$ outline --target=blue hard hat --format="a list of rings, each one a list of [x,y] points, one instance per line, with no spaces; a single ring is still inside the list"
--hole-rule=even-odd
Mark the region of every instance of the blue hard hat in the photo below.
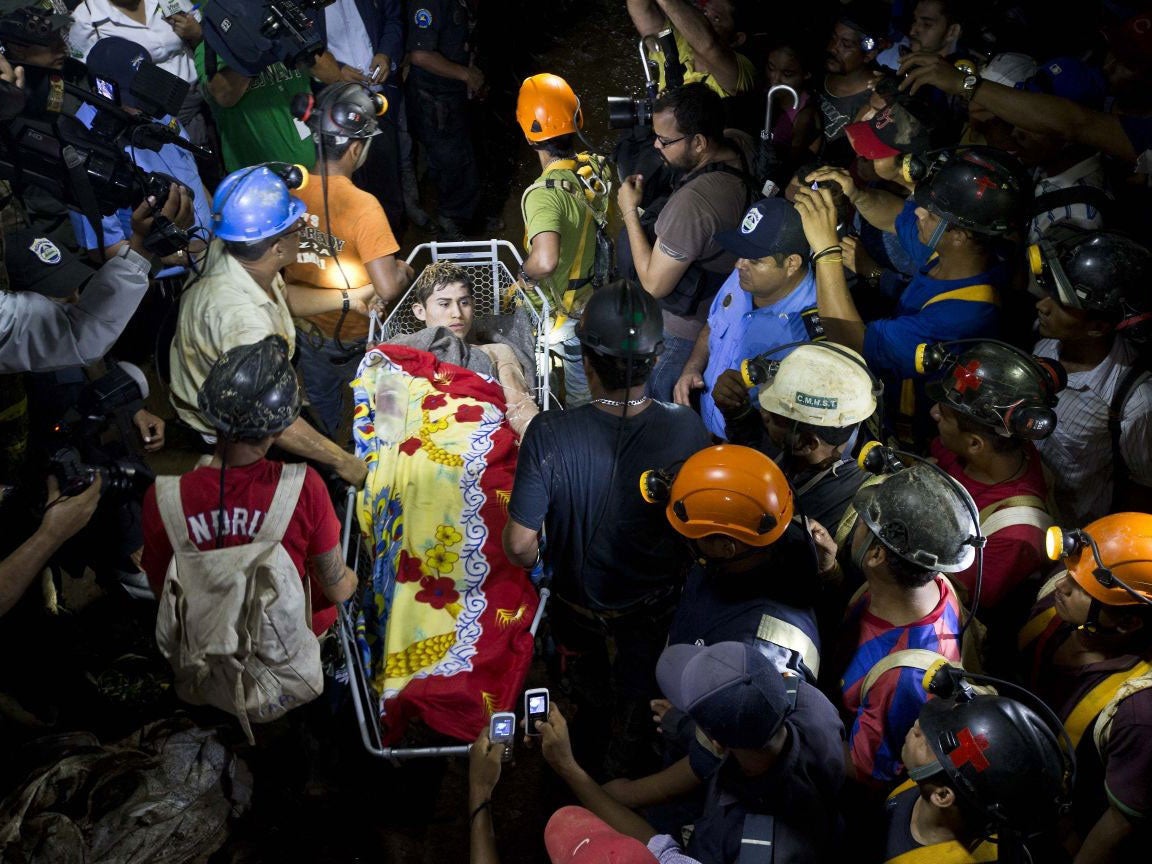
[[[288,185],[278,173],[264,164],[238,170],[227,176],[217,188],[212,205],[212,223],[214,235],[222,240],[240,242],[256,242],[282,234],[292,227],[306,212],[305,204],[290,194]]]

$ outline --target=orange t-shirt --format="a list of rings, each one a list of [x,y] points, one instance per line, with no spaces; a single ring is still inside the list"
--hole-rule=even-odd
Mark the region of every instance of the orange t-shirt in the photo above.
[[[306,225],[300,234],[300,247],[296,263],[285,268],[287,281],[323,288],[359,288],[372,282],[363,263],[397,253],[399,249],[382,206],[374,196],[356,187],[348,177],[328,176],[327,211],[331,221],[325,219],[324,184],[320,176],[313,176],[304,188],[291,191],[307,206]],[[368,333],[368,317],[349,311],[338,334],[342,342],[364,339]],[[332,339],[341,313],[337,311],[306,318]],[[332,249],[336,252],[336,263],[332,257]]]

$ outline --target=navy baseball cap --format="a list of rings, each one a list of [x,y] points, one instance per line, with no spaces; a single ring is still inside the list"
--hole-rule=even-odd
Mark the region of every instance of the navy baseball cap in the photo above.
[[[85,62],[87,66],[90,77],[99,77],[113,81],[117,85],[121,104],[130,107],[137,107],[137,100],[129,93],[133,82],[142,65],[154,63],[150,54],[144,47],[130,40],[115,36],[109,36],[101,39],[93,45]]]
[[[677,708],[689,714],[703,732],[723,746],[728,748],[757,749],[764,748],[780,728],[792,708],[782,674],[767,658],[750,645],[738,642],[722,642],[711,646],[680,644],[668,646],[661,654],[656,671],[657,680],[666,698]]]
[[[29,227],[5,236],[4,262],[12,290],[38,293],[51,299],[67,299],[79,291],[95,271],[67,249],[66,242],[71,232],[67,220],[62,227],[51,233]]]
[[[793,254],[808,255],[811,249],[805,236],[801,219],[793,204],[781,197],[763,199],[755,203],[746,213],[738,229],[726,231],[715,235],[716,242],[728,251],[740,258],[754,260],[776,254]]]

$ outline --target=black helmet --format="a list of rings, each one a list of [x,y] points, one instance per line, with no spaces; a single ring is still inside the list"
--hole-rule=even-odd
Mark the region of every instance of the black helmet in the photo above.
[[[1029,250],[1031,268],[1041,286],[1056,295],[1060,303],[1068,307],[1106,313],[1119,313],[1126,321],[1148,310],[1148,299],[1152,284],[1152,252],[1126,235],[1113,230],[1088,229],[1061,221],[1051,226]]]
[[[914,192],[915,203],[953,225],[982,234],[1001,235],[1011,232],[1025,218],[1027,205],[1031,198],[1031,184],[1021,163],[1008,153],[991,147],[974,146],[942,150],[925,156],[928,161],[924,178],[917,183]]]
[[[294,116],[307,124],[314,134],[335,138],[366,139],[381,133],[376,117],[383,115],[387,110],[387,102],[382,95],[372,93],[362,84],[350,82],[327,85],[314,97],[310,94],[299,94],[293,98],[291,109]]]
[[[294,422],[300,411],[300,396],[297,378],[289,360],[287,343],[283,337],[274,334],[258,342],[227,350],[215,363],[198,394],[198,405],[202,414],[221,435],[233,439],[260,439],[281,432]]]
[[[663,324],[661,308],[657,300],[632,281],[618,280],[605,285],[594,293],[586,306],[576,327],[576,335],[583,346],[602,355],[640,359],[656,357],[663,348]]]
[[[986,835],[1007,828],[1026,836],[1037,834],[1053,826],[1068,801],[1068,779],[1060,742],[1051,728],[1032,709],[1010,698],[992,695],[975,695],[969,700],[931,698],[922,706],[919,718],[920,729],[958,795],[971,811],[986,814],[988,822],[982,827]]]
[[[1057,402],[1057,394],[1067,384],[1067,373],[1058,361],[1028,355],[1013,346],[989,340],[965,340],[959,343],[942,343],[918,346],[916,356],[916,370],[923,373],[945,370],[944,378],[926,384],[926,392],[934,401],[939,402],[1004,436],[1036,440],[1046,438],[1054,430],[1057,420],[1053,409]],[[959,354],[950,352],[949,348],[961,350]]]
[[[974,559],[975,549],[971,541],[977,534],[972,512],[975,508],[965,490],[932,465],[918,462],[885,478],[883,482],[862,486],[853,498],[853,506],[868,529],[887,549],[909,563],[937,572],[954,573],[967,569]]]

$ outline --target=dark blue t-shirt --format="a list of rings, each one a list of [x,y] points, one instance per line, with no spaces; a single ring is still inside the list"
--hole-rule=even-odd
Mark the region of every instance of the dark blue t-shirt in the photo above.
[[[553,573],[552,591],[566,600],[595,610],[632,606],[661,588],[671,587],[687,563],[686,547],[668,523],[664,507],[646,503],[640,495],[639,479],[644,470],[673,467],[711,442],[700,417],[689,408],[654,401],[642,412],[622,420],[593,405],[539,414],[530,424],[522,442],[509,510],[510,517],[526,528],[544,527],[544,563]],[[619,455],[614,480],[612,469],[619,437]]]

